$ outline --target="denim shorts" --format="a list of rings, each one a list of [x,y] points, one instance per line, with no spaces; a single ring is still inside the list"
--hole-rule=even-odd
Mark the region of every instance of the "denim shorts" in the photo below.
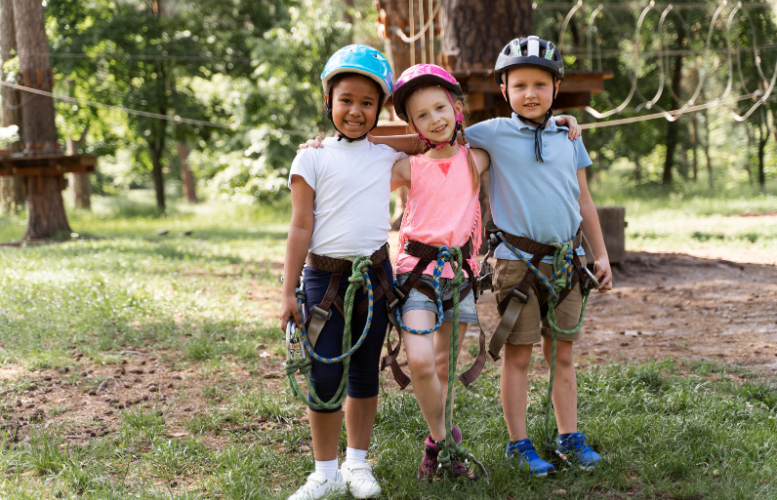
[[[436,313],[438,312],[436,301],[432,300],[426,295],[415,288],[411,288],[407,298],[400,310],[401,314],[405,313],[412,310],[424,310]],[[460,323],[477,323],[478,320],[474,297],[474,291],[470,291],[464,299],[460,301],[459,308],[459,319]],[[451,279],[444,278],[440,278],[440,287],[441,299],[444,301],[453,297],[453,290],[451,284]],[[444,312],[443,321],[453,322],[453,308]],[[402,273],[397,276],[398,285],[402,285],[407,279],[410,273]],[[420,280],[432,286],[433,282],[432,276],[423,274]],[[469,284],[467,280],[459,286],[460,290],[464,288]]]

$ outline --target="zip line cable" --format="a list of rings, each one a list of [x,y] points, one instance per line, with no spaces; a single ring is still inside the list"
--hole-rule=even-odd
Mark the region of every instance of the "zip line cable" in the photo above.
[[[640,5],[640,13],[632,36],[631,67],[626,70],[630,81],[630,89],[624,100],[617,106],[610,102],[612,109],[601,111],[586,106],[585,111],[598,120],[623,112],[635,98],[642,101],[634,110],[657,108],[661,112],[657,114],[672,122],[691,109],[696,109],[695,104],[708,78],[717,68],[718,61],[711,58],[712,53],[723,53],[727,55],[725,63],[728,79],[725,90],[712,103],[726,101],[734,87],[734,72],[739,76],[738,86],[745,94],[756,95],[747,89],[745,76],[742,66],[741,52],[752,52],[754,64],[758,75],[760,97],[742,116],[730,109],[734,119],[738,122],[744,121],[760,106],[768,100],[777,82],[777,63],[771,79],[765,76],[759,51],[763,49],[772,49],[775,45],[759,47],[755,25],[748,9],[755,7],[776,7],[776,3],[744,3],[729,4],[728,0],[721,0],[715,9],[709,24],[703,50],[690,50],[690,54],[703,54],[701,61],[697,57],[693,68],[697,77],[697,82],[690,98],[677,110],[668,113],[656,106],[665,86],[676,100],[682,101],[676,90],[666,83],[665,56],[674,54],[664,48],[664,24],[670,15],[681,24],[673,37],[691,42],[691,32],[680,10],[685,8],[702,6],[711,9],[714,5],[684,4],[657,4],[652,0],[648,3]],[[598,58],[598,67],[602,71],[602,59],[601,40],[596,20],[606,15],[608,25],[614,26],[617,31],[619,40],[629,39],[623,35],[618,22],[609,11],[626,9],[635,10],[636,4],[621,5],[598,3],[586,23],[588,69],[592,71],[594,61]],[[658,56],[659,86],[654,97],[649,99],[643,95],[638,86],[640,64],[647,55]],[[663,7],[655,33],[658,39],[659,51],[642,52],[642,28],[650,11],[657,11]],[[583,13],[584,2],[579,0],[575,5],[558,4],[559,9],[569,9],[561,26],[557,47],[567,47],[564,42],[567,29],[576,13]],[[752,47],[740,47],[738,32],[732,36],[731,29],[736,19],[738,29],[740,11],[745,23],[749,25],[752,42]],[[725,21],[725,31],[726,49],[712,48],[713,35],[721,28],[716,28],[719,18]],[[592,36],[596,32],[596,57],[594,54]],[[731,7],[727,17],[721,15],[726,7]],[[736,57],[736,71],[734,67],[734,53]],[[685,54],[675,52],[676,57]]]
[[[75,103],[93,107],[119,111],[129,114],[155,119],[170,121],[176,123],[180,123],[208,127],[224,129],[234,131],[250,128],[244,125],[236,126],[208,121],[182,117],[178,115],[168,115],[150,112],[96,102],[28,87],[4,81],[0,81],[0,85],[24,92],[43,96],[67,102]],[[307,132],[279,129],[273,129],[291,135],[306,136],[311,134]]]
[[[762,94],[761,91],[722,100],[717,100],[705,104],[687,107],[681,114],[680,110],[674,110],[667,112],[664,111],[648,115],[619,119],[596,123],[588,123],[580,124],[581,129],[590,129],[624,125],[644,121],[652,120],[660,118],[666,118],[669,122],[676,121],[681,116],[687,112],[691,112],[718,107],[756,97]],[[774,100],[777,96],[772,96],[765,99],[759,99],[759,102],[764,102]]]

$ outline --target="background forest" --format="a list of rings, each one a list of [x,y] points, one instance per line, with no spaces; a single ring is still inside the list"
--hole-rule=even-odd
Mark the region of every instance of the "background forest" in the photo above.
[[[377,30],[378,8],[369,0],[342,1],[276,0],[209,2],[198,0],[116,1],[98,0],[49,0],[45,7],[52,65],[57,76],[54,92],[93,102],[185,118],[167,121],[128,114],[115,109],[57,101],[57,124],[62,143],[71,151],[100,155],[97,175],[89,176],[93,194],[112,195],[139,188],[155,188],[157,205],[164,209],[166,196],[254,203],[285,197],[285,179],[298,142],[331,129],[322,112],[319,73],[328,56],[346,42],[365,43],[385,49]],[[732,6],[721,12],[716,1],[701,1],[665,11],[666,5],[645,9],[647,4],[613,2],[582,7],[567,20],[562,48],[568,70],[612,71],[613,78],[605,81],[605,93],[593,95],[591,106],[600,111],[627,104],[615,119],[676,109],[693,98],[693,104],[709,103],[726,92],[729,98],[767,90],[773,82],[777,52],[774,4],[751,2],[737,12]],[[771,96],[743,122],[734,121],[727,106],[685,114],[674,123],[659,119],[586,131],[585,142],[594,159],[593,180],[627,189],[646,184],[675,184],[675,189],[696,189],[695,183],[720,192],[740,184],[765,185],[776,173],[774,112],[777,103]],[[574,2],[536,2],[533,9],[536,34],[557,41]],[[3,211],[14,211],[12,181],[4,180]],[[7,82],[15,78],[15,59],[12,51],[3,63]],[[756,97],[726,104],[741,114],[754,104]],[[582,110],[573,111],[582,123],[598,121]],[[18,105],[19,94],[4,93],[10,107]],[[11,130],[6,129],[5,146],[12,144]],[[729,74],[728,58],[732,55],[734,72]]]

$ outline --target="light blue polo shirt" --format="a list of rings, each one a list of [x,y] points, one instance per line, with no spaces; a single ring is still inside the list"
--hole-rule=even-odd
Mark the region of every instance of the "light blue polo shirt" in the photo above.
[[[489,190],[492,215],[495,223],[499,228],[511,234],[526,237],[545,244],[572,240],[582,220],[578,202],[580,191],[576,170],[588,167],[592,162],[580,138],[575,141],[568,140],[568,127],[556,125],[555,120],[551,120],[541,134],[543,163],[535,159],[534,136],[535,128],[525,123],[514,112],[511,118],[496,118],[467,127],[465,131],[468,144],[487,151],[491,157]],[[502,243],[495,251],[495,258],[518,260]],[[551,256],[545,258],[542,262],[553,263]],[[578,247],[577,254],[584,255],[583,248]],[[531,254],[521,253],[524,257],[531,258]]]

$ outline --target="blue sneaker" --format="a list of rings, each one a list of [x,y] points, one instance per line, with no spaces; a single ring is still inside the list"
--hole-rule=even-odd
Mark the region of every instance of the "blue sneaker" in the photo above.
[[[589,471],[596,467],[601,461],[602,457],[593,450],[585,441],[585,434],[577,432],[569,435],[565,440],[558,439],[559,447],[555,452],[562,462],[572,465],[573,460],[583,470]]]
[[[528,467],[529,471],[532,476],[545,477],[550,473],[555,472],[555,468],[549,463],[539,457],[534,446],[528,438],[517,442],[508,442],[505,449],[505,458],[511,459],[516,456],[520,457],[519,467]]]

